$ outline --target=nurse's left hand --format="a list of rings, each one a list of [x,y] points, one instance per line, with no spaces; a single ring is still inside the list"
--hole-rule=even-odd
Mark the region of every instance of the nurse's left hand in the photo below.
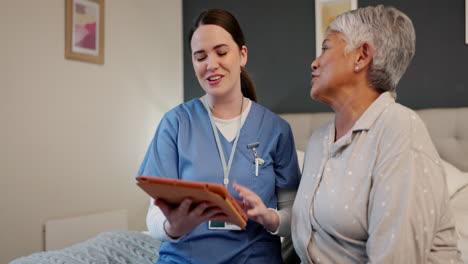
[[[258,223],[262,225],[271,232],[275,232],[278,228],[280,219],[278,214],[272,210],[268,209],[265,205],[260,197],[248,188],[242,186],[237,184],[233,184],[234,189],[238,192],[240,196],[243,200],[244,206],[243,208],[249,218]]]

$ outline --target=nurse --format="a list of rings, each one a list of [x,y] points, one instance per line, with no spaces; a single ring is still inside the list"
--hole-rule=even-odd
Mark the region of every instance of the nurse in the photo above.
[[[201,13],[193,25],[189,34],[189,42],[194,70],[205,95],[182,104],[167,112],[160,123],[139,171],[139,175],[156,176],[178,179],[224,184],[231,194],[238,199],[242,199],[236,190],[246,192],[241,186],[246,186],[259,197],[264,205],[259,212],[252,212],[250,203],[245,206],[250,219],[245,230],[223,222],[225,216],[215,207],[207,203],[193,204],[189,198],[176,207],[170,206],[162,200],[152,201],[148,211],[147,220],[148,230],[153,237],[162,241],[158,263],[282,263],[280,237],[276,236],[289,233],[289,214],[293,200],[289,194],[299,186],[299,168],[291,130],[288,123],[256,102],[255,86],[245,70],[248,52],[240,26],[234,16],[225,10],[213,9]]]

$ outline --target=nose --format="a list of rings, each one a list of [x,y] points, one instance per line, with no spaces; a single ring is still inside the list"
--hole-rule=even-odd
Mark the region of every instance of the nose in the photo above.
[[[219,63],[217,58],[215,57],[217,56],[210,56],[209,58],[208,56],[207,65],[207,70],[211,71],[215,70],[219,67]]]
[[[316,70],[317,69],[319,64],[318,63],[318,58],[316,58],[311,64],[311,68],[312,72]]]

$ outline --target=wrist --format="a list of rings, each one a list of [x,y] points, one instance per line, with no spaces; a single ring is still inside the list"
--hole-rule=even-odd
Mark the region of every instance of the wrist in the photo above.
[[[270,232],[275,233],[278,229],[280,223],[280,219],[279,215],[276,210],[272,209],[273,208],[268,208],[268,213],[264,223],[264,227]]]
[[[172,227],[170,223],[166,219],[163,224],[163,227],[164,231],[169,238],[174,240],[178,239],[183,236],[182,235],[178,235],[174,234],[174,230],[172,230]]]

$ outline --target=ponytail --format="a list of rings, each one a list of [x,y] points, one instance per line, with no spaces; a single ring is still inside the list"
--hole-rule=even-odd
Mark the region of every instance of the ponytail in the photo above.
[[[240,76],[241,80],[241,89],[243,96],[248,98],[252,101],[257,102],[257,98],[255,85],[253,81],[247,71],[242,67]]]

